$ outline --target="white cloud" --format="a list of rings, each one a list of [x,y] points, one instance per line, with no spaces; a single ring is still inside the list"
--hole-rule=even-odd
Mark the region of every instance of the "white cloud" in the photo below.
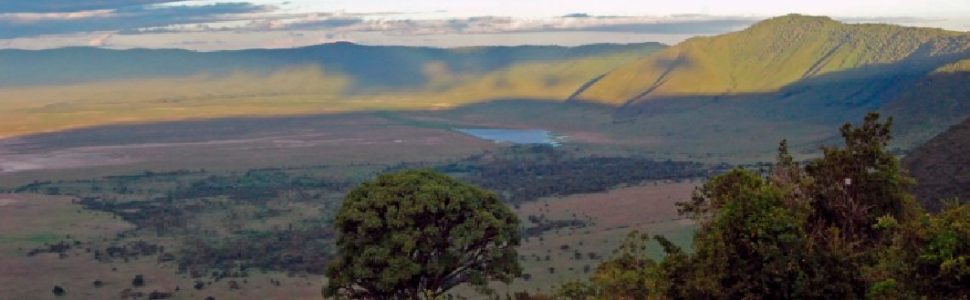
[[[21,24],[51,21],[70,21],[94,18],[105,18],[115,16],[115,10],[109,9],[103,9],[101,10],[92,10],[72,12],[52,12],[36,13],[32,12],[24,13],[0,13],[0,22],[9,22],[15,24]]]
[[[584,0],[535,1],[507,0],[474,1],[430,0],[391,1],[386,0],[51,0],[0,0],[0,47],[48,48],[69,45],[89,45],[107,47],[172,47],[209,50],[213,48],[297,46],[336,40],[346,40],[369,43],[444,46],[479,45],[481,40],[499,43],[529,43],[532,38],[540,39],[533,43],[571,44],[604,41],[595,35],[608,34],[619,42],[640,41],[647,36],[669,43],[691,36],[716,34],[741,29],[758,20],[790,12],[832,16],[851,23],[873,22],[958,29],[970,29],[970,0],[927,0],[923,2],[907,0],[822,0],[811,2],[796,0],[759,1],[755,0],[722,1],[706,0],[652,1],[599,0],[594,3]]]

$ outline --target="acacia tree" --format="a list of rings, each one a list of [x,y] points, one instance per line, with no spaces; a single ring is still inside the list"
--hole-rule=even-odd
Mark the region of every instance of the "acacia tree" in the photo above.
[[[376,180],[363,183],[347,195],[335,220],[335,227],[339,234],[337,244],[338,255],[331,261],[326,272],[329,282],[324,291],[324,297],[363,299],[435,299],[456,285],[468,283],[487,291],[488,281],[509,282],[521,273],[515,248],[520,243],[519,222],[514,213],[493,193],[471,185],[459,182],[445,175],[428,170],[410,170],[379,176]]]
[[[805,287],[800,279],[806,277],[806,267],[802,251],[805,246],[804,233],[801,229],[802,219],[785,206],[785,194],[769,181],[749,171],[737,169],[711,180],[696,194],[692,202],[704,204],[693,208],[704,207],[709,215],[703,221],[694,241],[695,251],[690,259],[690,270],[686,280],[680,280],[691,286],[685,291],[679,291],[668,288],[668,294],[681,294],[688,298],[717,299],[742,299],[759,298],[780,299],[805,298]]]
[[[647,247],[651,237],[647,234],[634,230],[628,234],[623,242],[614,252],[614,256],[600,265],[592,277],[591,282],[598,288],[600,295],[618,299],[647,299],[651,292],[651,286],[647,283],[654,279],[651,273],[656,267],[656,262],[649,257]]]
[[[891,138],[892,118],[881,123],[879,113],[869,113],[858,128],[848,123],[841,128],[841,133],[844,139],[845,147],[823,147],[824,157],[813,161],[806,166],[806,172],[813,180],[809,187],[812,211],[809,222],[810,233],[825,241],[838,238],[847,242],[858,241],[858,246],[867,247],[880,240],[882,233],[873,227],[879,217],[890,216],[900,221],[908,221],[920,213],[918,205],[908,190],[915,184],[914,180],[905,175],[896,157],[886,150]]]

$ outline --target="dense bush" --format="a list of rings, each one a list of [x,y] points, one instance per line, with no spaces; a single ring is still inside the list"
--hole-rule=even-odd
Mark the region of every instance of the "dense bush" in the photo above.
[[[702,225],[694,239],[694,251],[689,255],[661,237],[656,237],[668,255],[658,262],[630,254],[631,245],[643,242],[644,236],[631,236],[618,254],[601,265],[589,283],[575,283],[561,287],[560,294],[569,299],[887,299],[968,299],[970,292],[970,205],[952,205],[936,216],[924,213],[908,191],[914,183],[901,170],[895,156],[886,151],[890,136],[891,121],[880,122],[877,114],[870,114],[859,128],[847,125],[841,129],[846,145],[840,148],[824,148],[824,157],[809,162],[804,169],[793,160],[782,142],[776,164],[768,177],[738,169],[713,178],[697,191],[691,201],[681,204],[681,212],[697,220]]]
[[[353,299],[436,299],[455,286],[466,283],[485,289],[490,281],[509,282],[521,272],[515,247],[519,245],[519,222],[517,216],[493,193],[430,170],[410,170],[378,176],[376,180],[365,182],[348,194],[335,221],[338,255],[333,259],[326,272],[329,282],[324,292],[329,296]]]

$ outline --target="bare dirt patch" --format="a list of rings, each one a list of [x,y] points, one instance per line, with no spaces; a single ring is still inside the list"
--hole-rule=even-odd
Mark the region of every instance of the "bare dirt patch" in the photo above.
[[[252,119],[224,120],[188,123],[154,124],[98,128],[0,141],[0,186],[16,186],[39,180],[81,179],[149,170],[159,171],[184,169],[243,170],[255,168],[318,165],[369,165],[392,164],[408,161],[440,161],[460,158],[499,146],[446,129],[414,127],[365,114],[349,116],[321,116],[292,119]]]
[[[17,200],[12,199],[0,198],[0,207],[5,206],[11,205],[18,202],[17,201]]]
[[[693,190],[697,187],[697,183],[690,182],[672,183],[655,182],[643,185],[616,189],[603,193],[573,195],[559,198],[546,198],[534,203],[523,205],[520,210],[520,214],[524,215],[535,214],[544,214],[551,218],[559,219],[577,217],[582,219],[591,218],[595,221],[597,227],[606,229],[624,226],[634,226],[678,219],[676,203],[688,200]]]
[[[529,274],[530,281],[518,280],[508,287],[502,286],[499,290],[511,292],[527,290],[547,292],[565,281],[588,278],[602,260],[611,256],[613,251],[630,231],[637,230],[654,235],[663,235],[680,246],[689,248],[695,227],[694,223],[677,216],[675,203],[688,200],[697,183],[651,182],[642,185],[618,188],[604,193],[581,194],[564,197],[547,198],[521,205],[517,212],[524,223],[529,215],[541,215],[549,219],[577,219],[590,221],[587,227],[558,229],[524,240],[518,251],[523,260],[524,273]],[[647,250],[656,258],[662,257],[662,250],[655,243]],[[459,295],[476,295],[469,290],[460,290]]]

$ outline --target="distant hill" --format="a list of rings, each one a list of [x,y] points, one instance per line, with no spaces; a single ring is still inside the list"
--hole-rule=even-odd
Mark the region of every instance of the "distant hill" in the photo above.
[[[753,118],[786,124],[797,123],[830,126],[859,118],[869,111],[879,111],[897,118],[898,147],[907,148],[923,143],[929,138],[970,115],[970,76],[970,33],[877,24],[845,24],[826,17],[789,15],[762,21],[742,31],[710,37],[698,37],[641,58],[592,81],[577,92],[573,98],[621,107],[620,112],[632,121],[688,110],[696,117],[680,116],[680,124],[669,125],[688,127],[710,121],[712,130]],[[817,137],[820,142],[839,142],[833,137]]]
[[[555,61],[616,54],[627,51],[638,51],[643,55],[666,47],[658,43],[628,44],[603,44],[574,47],[541,46],[493,47],[477,47],[452,49],[386,46],[369,46],[342,42],[289,49],[264,49],[206,52],[171,49],[143,49],[117,50],[77,47],[35,51],[19,50],[0,50],[0,69],[9,71],[0,73],[0,86],[45,85],[73,84],[97,81],[123,80],[195,75],[200,74],[223,75],[235,72],[268,73],[288,68],[316,65],[329,72],[350,76],[357,90],[419,87],[426,82],[426,69],[433,64],[441,65],[458,74],[482,74],[523,63]]]
[[[903,162],[918,182],[915,192],[919,199],[923,202],[924,206],[937,211],[942,207],[939,200],[944,199],[958,198],[965,202],[970,200],[970,118],[965,121],[954,126],[913,151],[904,158]]]
[[[68,48],[38,51],[0,50],[0,116],[0,137],[119,123],[134,123],[256,115],[287,115],[372,110],[438,110],[502,99],[588,102],[615,109],[607,122],[613,131],[656,139],[656,151],[677,153],[687,148],[704,155],[749,153],[758,148],[769,154],[780,139],[789,139],[794,150],[809,156],[821,145],[838,143],[842,140],[829,129],[860,118],[872,110],[896,118],[894,148],[909,150],[970,116],[970,33],[877,24],[845,24],[826,17],[791,15],[764,20],[740,32],[691,39],[671,47],[655,43],[625,45],[486,47],[452,49],[372,46],[340,43],[288,49],[199,52],[172,50]]]
[[[890,115],[894,116],[899,133],[897,139],[922,143],[928,138],[946,130],[951,126],[967,118],[970,111],[970,59],[964,59],[941,67],[921,77],[883,106],[882,110]]]
[[[922,75],[947,63],[970,56],[970,35],[942,30],[871,24],[853,25],[844,24],[825,17],[790,15],[762,21],[743,31],[711,37],[694,38],[615,70],[585,90],[577,97],[617,105],[638,103],[668,97],[703,95],[713,96],[776,92],[794,84],[866,79],[874,77]]]
[[[500,47],[480,47],[449,49],[410,47],[368,46],[345,43],[336,43],[301,48],[207,52],[164,49],[113,50],[90,48],[68,48],[36,51],[0,50],[0,109],[0,138],[90,126],[259,115],[281,115],[327,113],[365,110],[438,109],[497,99],[565,99],[591,79],[637,58],[667,47],[659,43],[590,45],[577,47],[538,46]]]

